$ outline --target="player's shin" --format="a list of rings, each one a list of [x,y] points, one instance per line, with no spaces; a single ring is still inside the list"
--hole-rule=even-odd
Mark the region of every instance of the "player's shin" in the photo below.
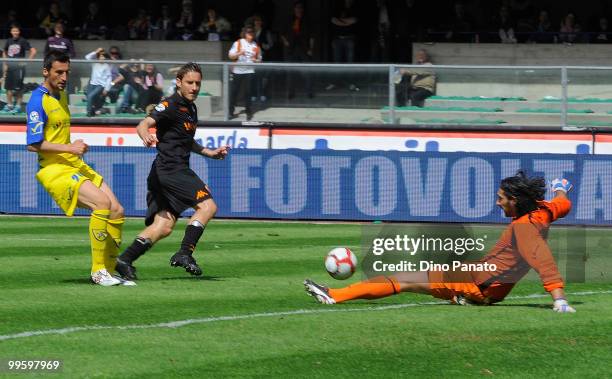
[[[186,228],[179,252],[179,253],[191,255],[195,249],[195,248],[205,229],[205,225],[197,220],[193,220]]]
[[[89,226],[89,236],[91,244],[92,264],[91,272],[94,273],[105,268],[105,253],[108,235],[107,229],[108,219],[110,215],[110,210],[94,210],[91,215]]]
[[[337,303],[349,300],[358,299],[374,299],[386,297],[400,292],[400,285],[394,278],[382,276],[378,276],[367,280],[350,285],[350,286],[338,289],[329,289],[329,294]]]
[[[118,259],[127,264],[130,264],[141,256],[152,247],[153,243],[150,239],[138,236],[126,250],[120,255]]]
[[[118,219],[109,219],[107,225],[107,231],[110,238],[107,239],[106,247],[105,252],[105,265],[109,273],[113,274],[115,270],[117,255],[118,257],[119,250],[122,240],[122,231],[124,222],[124,218],[120,218]]]

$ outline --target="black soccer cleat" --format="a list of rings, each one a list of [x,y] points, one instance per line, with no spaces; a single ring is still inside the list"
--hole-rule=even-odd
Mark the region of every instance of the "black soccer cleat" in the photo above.
[[[136,275],[136,268],[132,265],[119,259],[117,259],[116,267],[115,269],[120,276],[124,279],[125,279],[129,281],[138,280],[137,276]]]
[[[195,260],[192,255],[187,254],[179,252],[175,253],[170,259],[170,265],[173,267],[181,267],[185,268],[186,272],[190,273],[191,275],[198,276],[202,275],[202,270],[197,264]]]

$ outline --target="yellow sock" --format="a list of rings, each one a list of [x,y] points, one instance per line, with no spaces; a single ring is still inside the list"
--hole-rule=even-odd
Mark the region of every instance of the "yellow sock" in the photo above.
[[[124,218],[120,218],[118,219],[109,219],[107,225],[106,230],[110,238],[107,239],[105,253],[105,266],[109,273],[114,273],[116,264],[116,260],[118,255],[122,239],[122,230],[124,222]]]
[[[91,213],[89,228],[89,235],[91,243],[92,261],[92,265],[91,272],[93,273],[105,268],[105,248],[108,235],[107,228],[108,218],[110,214],[110,210],[96,210]]]

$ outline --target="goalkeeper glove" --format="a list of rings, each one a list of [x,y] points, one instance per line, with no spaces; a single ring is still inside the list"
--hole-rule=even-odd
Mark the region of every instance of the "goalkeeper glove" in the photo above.
[[[577,311],[569,305],[566,299],[562,298],[559,298],[554,300],[553,311],[560,313],[574,313]]]
[[[568,193],[573,187],[573,185],[566,179],[562,179],[558,178],[553,180],[552,179],[551,186],[553,192],[558,191],[562,191],[566,193]]]

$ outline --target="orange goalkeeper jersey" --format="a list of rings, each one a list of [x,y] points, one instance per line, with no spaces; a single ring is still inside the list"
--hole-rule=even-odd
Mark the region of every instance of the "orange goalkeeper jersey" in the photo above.
[[[500,301],[512,290],[513,286],[533,268],[539,275],[546,291],[564,287],[563,281],[546,240],[550,224],[554,221],[567,215],[571,208],[571,203],[566,197],[555,197],[551,202],[539,201],[537,209],[513,220],[511,224],[505,229],[497,243],[492,249],[480,262],[497,265],[496,271],[486,271],[472,272],[473,281],[481,290],[484,295],[494,301]]]

